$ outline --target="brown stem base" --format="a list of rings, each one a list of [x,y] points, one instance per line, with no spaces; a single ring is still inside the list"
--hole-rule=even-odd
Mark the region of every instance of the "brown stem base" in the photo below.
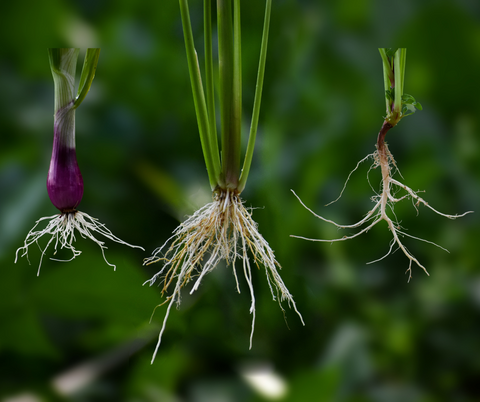
[[[393,128],[393,125],[386,120],[385,120],[379,133],[377,139],[377,149],[380,154],[385,153],[385,137],[387,132],[392,128]]]

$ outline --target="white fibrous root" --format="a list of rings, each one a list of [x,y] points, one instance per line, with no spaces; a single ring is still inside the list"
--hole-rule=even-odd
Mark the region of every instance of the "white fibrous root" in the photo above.
[[[253,261],[259,269],[262,264],[265,268],[267,280],[274,300],[278,301],[280,307],[284,312],[281,302],[287,300],[288,304],[293,307],[303,323],[303,318],[297,309],[292,296],[286,287],[277,271],[280,266],[276,260],[273,251],[258,230],[256,222],[252,219],[251,214],[244,206],[242,201],[237,193],[228,190],[214,194],[213,202],[199,209],[176,228],[172,235],[163,246],[156,249],[151,257],[145,260],[144,265],[152,264],[161,260],[164,264],[161,270],[145,283],[154,284],[157,279],[162,281],[162,296],[167,293],[170,286],[174,283],[173,290],[162,304],[169,303],[152,360],[152,364],[157,353],[171,308],[175,301],[179,307],[181,300],[181,289],[191,280],[195,278],[190,294],[197,290],[204,276],[215,268],[221,260],[225,260],[233,269],[237,290],[240,294],[240,287],[235,267],[238,258],[241,262],[242,270],[250,292],[252,321],[250,340],[250,348],[252,347],[255,319],[255,298],[252,280],[251,263],[249,255],[249,251],[253,257]]]
[[[394,204],[405,199],[410,199],[418,213],[418,206],[422,204],[437,214],[450,219],[455,219],[464,216],[474,211],[469,211],[462,214],[450,215],[439,212],[431,206],[412,189],[392,177],[398,170],[393,157],[388,148],[387,144],[383,143],[380,149],[368,155],[358,163],[354,170],[350,173],[338,198],[331,202],[335,202],[341,197],[352,174],[359,167],[361,163],[371,158],[374,161],[370,169],[374,169],[380,166],[382,172],[381,193],[372,197],[375,206],[367,213],[365,217],[356,223],[349,225],[342,225],[327,219],[315,213],[303,203],[299,196],[292,190],[293,193],[304,207],[316,217],[335,226],[340,229],[351,229],[363,227],[364,228],[354,234],[331,240],[323,239],[315,239],[292,235],[293,237],[311,241],[322,242],[338,242],[352,239],[362,234],[367,232],[381,221],[385,221],[393,237],[388,252],[382,257],[369,263],[374,263],[384,259],[394,251],[401,249],[404,254],[409,260],[409,266],[406,272],[410,281],[412,274],[412,263],[414,262],[429,276],[427,269],[412,254],[401,241],[401,237],[405,236],[431,244],[440,248],[448,252],[449,251],[433,242],[406,233],[401,226],[394,213]],[[398,198],[394,198],[398,191],[405,191],[404,195]],[[393,219],[387,214],[389,209],[394,217]]]
[[[104,259],[107,264],[115,269],[115,265],[108,262],[105,256],[104,250],[107,249],[104,242],[97,239],[93,233],[95,232],[104,236],[108,239],[127,246],[144,250],[142,247],[129,244],[115,236],[111,232],[104,224],[98,222],[98,220],[80,211],[74,210],[72,211],[40,218],[29,232],[24,242],[24,246],[17,249],[16,253],[15,264],[19,256],[19,252],[23,250],[21,257],[26,256],[28,261],[28,251],[29,247],[36,243],[40,250],[41,254],[37,275],[39,275],[43,258],[48,248],[53,241],[54,245],[54,256],[58,249],[69,249],[72,253],[72,258],[65,260],[50,258],[51,260],[65,262],[71,261],[80,255],[81,251],[76,249],[73,244],[76,240],[75,234],[76,231],[84,238],[90,239],[100,247]],[[38,242],[42,236],[51,236],[46,246],[43,249]],[[47,226],[43,229],[36,231],[37,226],[44,221],[48,221]]]

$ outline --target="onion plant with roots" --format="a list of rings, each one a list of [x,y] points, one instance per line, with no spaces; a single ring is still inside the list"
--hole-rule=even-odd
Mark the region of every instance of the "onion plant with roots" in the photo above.
[[[291,235],[294,237],[312,241],[333,243],[353,239],[368,231],[382,221],[386,222],[392,237],[388,252],[381,258],[371,262],[372,263],[382,260],[388,256],[394,251],[400,249],[409,261],[407,272],[409,281],[412,275],[412,263],[423,269],[425,273],[429,275],[427,270],[407,248],[402,241],[403,237],[407,237],[432,244],[446,251],[446,249],[430,241],[405,233],[394,213],[394,204],[405,199],[411,199],[418,214],[418,208],[421,204],[437,214],[450,219],[455,219],[464,216],[472,211],[453,215],[445,214],[435,209],[414,190],[393,177],[397,171],[401,177],[394,159],[385,141],[386,134],[391,129],[404,117],[414,113],[416,109],[422,110],[422,106],[410,95],[403,93],[406,56],[406,49],[402,48],[396,49],[379,48],[383,64],[386,105],[386,116],[377,138],[376,151],[359,161],[354,169],[350,174],[338,198],[332,202],[336,202],[341,197],[351,175],[365,160],[373,159],[372,169],[380,167],[382,176],[380,192],[373,196],[374,207],[367,213],[365,217],[356,223],[348,225],[339,224],[315,213],[305,205],[293,190],[292,191],[302,205],[316,217],[341,229],[360,229],[356,233],[333,239],[314,239]]]
[[[52,204],[59,210],[60,214],[40,218],[28,233],[23,246],[16,250],[15,263],[20,255],[28,257],[29,247],[35,244],[40,248],[41,254],[37,275],[39,275],[43,258],[49,246],[53,243],[55,256],[58,249],[69,249],[73,256],[67,260],[50,259],[58,261],[71,261],[82,253],[74,247],[77,231],[81,237],[90,239],[100,247],[105,262],[115,269],[115,265],[108,262],[103,251],[107,248],[105,243],[94,236],[95,232],[111,240],[132,247],[144,249],[138,246],[130,245],[112,234],[110,230],[96,219],[83,212],[76,210],[83,196],[83,179],[76,158],[75,135],[75,111],[84,99],[90,89],[96,70],[100,49],[88,49],[86,54],[77,95],[74,95],[75,85],[75,73],[79,49],[69,48],[50,48],[48,52],[51,71],[53,76],[55,92],[54,101],[54,136],[52,154],[47,179],[47,191]],[[44,236],[50,237],[45,247],[40,246],[39,241]]]
[[[170,311],[174,303],[181,304],[181,289],[194,280],[190,293],[198,289],[204,276],[211,271],[223,260],[233,268],[237,291],[240,292],[240,285],[235,268],[236,262],[240,263],[251,297],[250,312],[252,316],[250,343],[251,349],[255,322],[255,299],[252,275],[252,266],[265,268],[267,280],[274,300],[278,301],[282,309],[281,302],[285,300],[293,307],[303,322],[292,297],[277,271],[280,267],[270,246],[260,233],[249,209],[245,207],[240,195],[245,186],[251,165],[258,123],[265,67],[271,7],[271,0],[267,0],[265,14],[254,104],[247,148],[241,170],[241,122],[242,106],[240,0],[217,0],[218,60],[218,94],[220,105],[221,155],[217,138],[212,47],[212,0],[204,0],[205,70],[205,87],[203,84],[193,39],[187,0],[179,0],[190,77],[201,143],[214,200],[198,210],[177,227],[165,244],[154,251],[152,256],[144,261],[146,265],[162,261],[163,268],[147,282],[151,285],[160,279],[162,288],[162,295],[167,294],[165,301],[168,305],[153,357],[152,364],[158,350]]]

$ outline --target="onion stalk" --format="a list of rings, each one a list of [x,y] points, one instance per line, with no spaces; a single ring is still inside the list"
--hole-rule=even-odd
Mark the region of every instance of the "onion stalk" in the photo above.
[[[96,243],[101,249],[104,260],[109,266],[116,267],[107,261],[104,251],[107,247],[93,235],[94,231],[113,241],[132,247],[143,248],[131,245],[113,235],[105,226],[92,217],[76,209],[82,199],[84,186],[82,176],[77,162],[75,140],[75,111],[85,98],[90,88],[95,75],[100,49],[87,49],[77,94],[75,96],[75,75],[79,49],[71,48],[52,48],[48,50],[50,66],[54,82],[55,93],[54,102],[54,136],[52,154],[47,179],[47,192],[52,203],[61,213],[57,215],[40,218],[29,232],[24,242],[24,246],[17,249],[15,263],[18,258],[19,252],[23,250],[21,256],[28,256],[28,248],[46,234],[51,236],[46,246],[41,251],[41,256],[37,275],[39,275],[43,258],[50,244],[55,240],[54,244],[55,254],[58,247],[68,249],[73,253],[70,261],[82,253],[73,246],[76,231],[84,238],[88,238]],[[40,223],[48,220],[47,226],[43,229],[35,230]]]
[[[394,212],[394,204],[405,199],[410,199],[417,212],[419,206],[423,205],[437,214],[450,219],[455,219],[473,212],[469,211],[462,214],[449,215],[439,212],[431,206],[412,189],[393,177],[396,172],[403,178],[400,173],[385,140],[386,133],[398,124],[401,119],[412,114],[417,110],[422,110],[421,104],[416,101],[413,96],[404,93],[404,80],[406,61],[406,48],[393,49],[381,48],[379,50],[382,59],[384,78],[386,109],[386,115],[380,131],[377,136],[376,151],[368,155],[360,161],[349,175],[339,196],[333,203],[341,197],[352,174],[363,162],[369,159],[373,159],[373,164],[370,169],[381,168],[381,192],[372,197],[375,206],[367,213],[365,217],[356,223],[349,225],[342,225],[316,214],[303,203],[298,195],[292,191],[303,206],[316,217],[341,229],[363,228],[354,234],[335,239],[314,239],[291,235],[295,237],[311,241],[326,242],[330,243],[352,239],[368,231],[381,221],[385,221],[393,237],[388,252],[382,257],[369,263],[378,262],[391,254],[395,247],[401,250],[410,262],[407,271],[409,282],[412,276],[412,263],[423,269],[425,273],[429,275],[427,270],[404,245],[401,239],[407,237],[434,245],[447,252],[449,251],[433,242],[408,234],[402,227]],[[398,192],[403,192],[402,196],[396,197]],[[394,216],[391,218],[389,212]]]
[[[168,294],[163,304],[169,303],[152,360],[152,364],[157,353],[171,308],[174,303],[180,304],[182,288],[195,278],[190,294],[197,290],[204,276],[211,271],[223,260],[232,266],[238,293],[241,289],[235,269],[236,261],[240,259],[244,276],[250,292],[252,321],[250,339],[250,348],[252,347],[255,319],[255,298],[252,279],[250,253],[253,258],[253,262],[258,268],[265,267],[267,279],[273,299],[278,301],[282,310],[281,301],[287,300],[288,304],[293,307],[303,323],[292,296],[286,287],[277,270],[280,266],[275,258],[274,252],[258,230],[258,226],[240,196],[245,187],[251,165],[258,123],[265,67],[272,0],[266,0],[266,6],[254,103],[247,149],[241,170],[241,133],[242,101],[240,0],[217,0],[218,64],[218,93],[220,109],[221,148],[218,143],[215,110],[212,44],[212,11],[211,0],[204,0],[205,72],[205,90],[202,80],[194,43],[187,0],[180,0],[180,8],[186,48],[186,53],[201,143],[214,200],[201,208],[179,225],[163,246],[156,249],[151,257],[145,260],[145,265],[163,261],[163,268],[146,283],[152,285],[159,279],[162,283],[162,295]]]

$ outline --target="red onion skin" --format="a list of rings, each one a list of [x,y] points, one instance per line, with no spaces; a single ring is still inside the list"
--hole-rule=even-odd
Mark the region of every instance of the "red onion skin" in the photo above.
[[[62,125],[63,119],[58,119],[54,125],[54,139],[51,160],[47,180],[47,189],[49,197],[53,205],[63,213],[66,212],[74,211],[82,199],[84,186],[83,185],[83,179],[77,162],[75,147],[69,147],[66,143],[62,129],[66,129]]]

